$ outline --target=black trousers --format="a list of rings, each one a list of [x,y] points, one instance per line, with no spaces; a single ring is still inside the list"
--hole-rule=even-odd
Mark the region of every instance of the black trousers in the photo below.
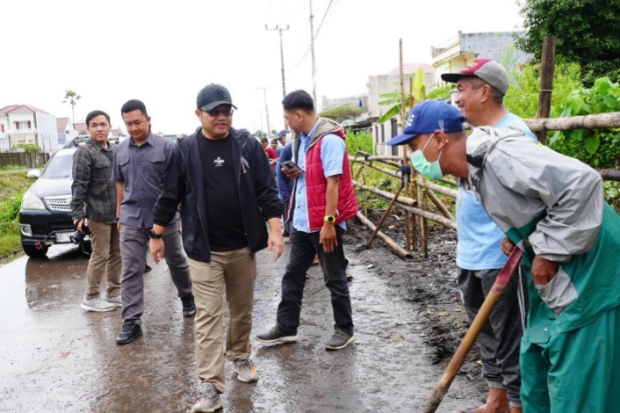
[[[354,332],[351,303],[346,275],[346,260],[344,254],[342,239],[343,230],[337,225],[336,228],[338,245],[331,253],[325,253],[322,246],[319,242],[320,238],[320,232],[307,233],[297,230],[291,226],[290,241],[291,249],[287,266],[281,285],[281,301],[278,307],[277,318],[277,326],[280,331],[289,335],[296,335],[300,322],[300,315],[304,289],[306,281],[306,274],[312,263],[317,252],[324,275],[325,286],[330,290],[335,327],[352,336]]]
[[[518,292],[519,278],[516,273],[506,287],[481,331],[478,340],[480,346],[484,375],[488,382],[490,387],[503,389],[507,389],[508,397],[512,405],[516,407],[520,406],[520,396],[521,378],[519,366],[519,360],[520,344],[523,333],[520,310],[517,296]],[[474,319],[499,274],[499,269],[475,271],[460,269],[458,283],[462,292],[466,311],[472,321]]]

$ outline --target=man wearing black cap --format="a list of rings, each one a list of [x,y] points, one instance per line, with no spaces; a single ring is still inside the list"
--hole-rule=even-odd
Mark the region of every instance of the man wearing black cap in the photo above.
[[[479,337],[484,373],[489,385],[489,395],[486,406],[468,410],[474,413],[504,413],[509,411],[509,404],[513,412],[520,411],[521,404],[519,394],[521,383],[519,364],[519,345],[523,332],[525,304],[519,305],[519,288],[516,276],[505,291]],[[500,249],[504,234],[488,215],[472,193],[459,189],[456,218],[458,231],[457,262],[459,269],[459,287],[462,292],[466,310],[472,321],[507,259]],[[516,127],[531,138],[536,139],[523,121],[503,107],[503,99],[509,87],[509,77],[502,65],[490,59],[476,59],[459,73],[442,74],[443,81],[457,83],[456,105],[472,127],[491,126],[498,128]],[[522,303],[526,303],[524,291],[520,298]]]
[[[224,335],[222,324],[222,294],[225,286],[230,315],[226,340],[226,356],[241,382],[254,382],[259,378],[251,358],[251,346],[249,338],[252,325],[253,294],[256,275],[255,253],[267,247],[276,261],[284,250],[279,218],[282,211],[273,174],[259,142],[248,131],[232,129],[233,104],[230,94],[222,85],[210,84],[198,93],[196,115],[203,126],[189,137],[179,139],[172,156],[167,159],[163,192],[154,207],[154,224],[151,234],[151,252],[156,263],[165,255],[161,236],[181,204],[183,246],[188,256],[197,312],[195,324],[196,358],[198,374],[201,381],[201,394],[191,412],[212,412],[223,406],[219,395],[225,391],[225,376],[223,347]],[[270,230],[268,235],[264,221],[269,223]]]

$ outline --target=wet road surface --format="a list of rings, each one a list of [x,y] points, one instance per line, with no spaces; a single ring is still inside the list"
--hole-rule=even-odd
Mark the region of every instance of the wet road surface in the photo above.
[[[153,271],[145,275],[145,312],[143,316],[144,336],[128,346],[116,346],[115,339],[122,326],[120,310],[104,313],[86,313],[78,307],[84,294],[87,259],[72,247],[53,247],[47,261],[22,257],[0,265],[0,412],[42,411],[47,412],[188,412],[197,390],[193,340],[193,321],[182,318],[181,306],[165,265],[152,265]],[[351,253],[353,281],[351,288],[357,342],[354,346],[339,352],[325,352],[324,345],[332,334],[332,314],[328,290],[322,288],[322,273],[319,267],[312,267],[306,289],[298,343],[281,346],[265,346],[253,340],[253,358],[260,376],[258,384],[239,383],[228,369],[223,411],[232,413],[259,412],[347,412],[419,412],[442,372],[441,367],[429,364],[426,348],[416,333],[416,312],[412,305],[396,298],[381,279],[356,262]],[[273,326],[279,297],[280,282],[289,247],[277,264],[265,253],[258,254],[259,268],[256,287],[253,335]],[[479,405],[480,395],[463,376],[458,376],[439,412]]]

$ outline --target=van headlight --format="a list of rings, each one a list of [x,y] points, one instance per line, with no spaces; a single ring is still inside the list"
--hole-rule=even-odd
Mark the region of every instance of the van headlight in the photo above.
[[[45,208],[41,200],[35,195],[29,192],[26,192],[23,197],[22,202],[22,206],[21,204],[22,209],[31,210],[38,210],[45,209]]]

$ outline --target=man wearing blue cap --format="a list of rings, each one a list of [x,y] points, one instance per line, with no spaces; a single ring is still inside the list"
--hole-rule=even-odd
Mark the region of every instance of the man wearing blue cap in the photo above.
[[[449,174],[457,177],[461,188],[474,194],[490,217],[507,236],[501,248],[507,254],[516,246],[522,250],[529,295],[529,309],[527,325],[521,344],[521,372],[524,377],[520,393],[524,413],[616,413],[620,404],[620,323],[620,267],[611,259],[620,249],[620,217],[605,203],[601,178],[595,170],[577,160],[559,154],[539,144],[515,128],[476,128],[468,137],[458,124],[465,119],[457,109],[441,101],[427,101],[413,108],[403,134],[393,139],[389,144],[408,144],[412,151],[411,160],[418,171],[433,178]],[[512,406],[512,412],[521,410]]]
[[[485,377],[489,385],[489,395],[486,405],[477,409],[470,409],[474,413],[504,413],[509,411],[509,406],[520,407],[519,344],[523,331],[525,309],[525,294],[515,279],[507,288],[479,339]],[[500,248],[504,233],[493,222],[473,194],[459,188],[457,202],[456,218],[458,238],[456,263],[459,269],[458,283],[463,295],[464,304],[468,314],[473,320],[506,260]],[[478,58],[458,73],[448,73],[441,75],[444,81],[458,83],[455,103],[470,125],[475,127],[488,126],[499,128],[516,127],[532,139],[536,138],[521,119],[507,110],[503,105],[503,99],[509,87],[509,76],[502,65],[490,59]]]

